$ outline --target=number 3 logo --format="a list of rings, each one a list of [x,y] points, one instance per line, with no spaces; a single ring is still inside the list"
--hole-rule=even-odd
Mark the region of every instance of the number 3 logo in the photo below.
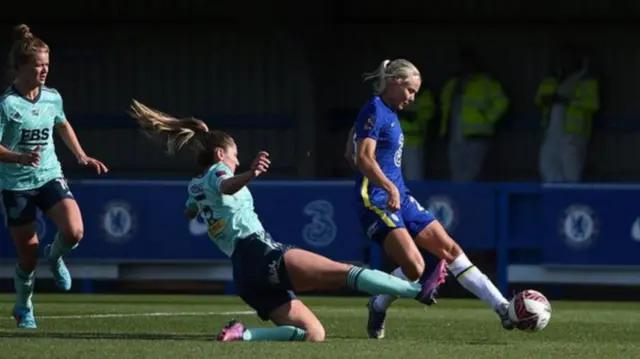
[[[311,217],[311,222],[305,225],[302,232],[303,239],[312,246],[317,247],[324,247],[330,245],[335,239],[337,232],[337,227],[333,219],[334,208],[332,204],[325,200],[316,200],[309,203],[304,207],[303,212],[306,215]]]

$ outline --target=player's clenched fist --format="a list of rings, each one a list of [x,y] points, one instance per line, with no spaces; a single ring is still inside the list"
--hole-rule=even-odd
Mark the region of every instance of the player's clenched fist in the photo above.
[[[269,156],[268,152],[262,151],[258,153],[251,166],[251,169],[254,173],[255,178],[256,177],[265,172],[268,170],[270,163]]]

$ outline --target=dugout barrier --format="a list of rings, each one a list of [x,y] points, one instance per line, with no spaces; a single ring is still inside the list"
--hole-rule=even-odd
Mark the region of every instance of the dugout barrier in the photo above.
[[[507,184],[458,184],[431,182],[408,183],[415,198],[438,217],[443,225],[466,250],[495,250],[497,261],[497,280],[501,290],[506,291],[510,282],[521,283],[637,285],[640,279],[640,185],[586,184],[571,185]],[[91,279],[134,280],[215,280],[228,282],[231,277],[229,262],[207,237],[205,225],[199,220],[187,221],[183,214],[186,197],[186,181],[84,180],[70,183],[82,210],[85,226],[85,241],[66,259],[75,278],[83,280],[85,291],[91,291]],[[341,261],[363,263],[375,268],[381,265],[380,247],[369,243],[359,225],[355,210],[353,181],[273,181],[263,180],[250,184],[257,212],[274,239],[296,245]],[[15,255],[7,230],[3,226],[0,244],[0,277],[12,278]],[[38,231],[43,243],[50,243],[55,231],[48,219],[38,218]],[[37,277],[51,276],[46,268],[38,268]]]

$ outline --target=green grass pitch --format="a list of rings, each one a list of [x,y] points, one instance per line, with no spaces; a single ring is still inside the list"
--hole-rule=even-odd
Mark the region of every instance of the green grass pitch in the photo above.
[[[331,359],[338,358],[390,358],[495,359],[507,358],[522,359],[604,359],[630,359],[640,357],[640,303],[618,303],[552,302],[553,312],[550,324],[543,332],[533,334],[503,331],[495,315],[478,301],[443,299],[435,306],[427,309],[410,300],[398,300],[389,312],[386,338],[382,340],[366,340],[366,298],[338,298],[302,297],[326,326],[327,341],[323,343],[259,342],[216,343],[211,339],[228,320],[235,317],[250,326],[266,326],[236,297],[203,296],[119,295],[36,295],[34,299],[39,328],[35,330],[17,330],[10,316],[13,296],[0,294],[0,358],[65,358],[109,359],[140,358],[222,358],[226,359],[243,358],[323,358]]]

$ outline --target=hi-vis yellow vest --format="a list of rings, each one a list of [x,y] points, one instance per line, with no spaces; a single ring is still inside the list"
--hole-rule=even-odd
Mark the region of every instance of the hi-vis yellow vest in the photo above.
[[[577,84],[569,99],[566,111],[564,131],[568,133],[575,133],[580,134],[587,138],[591,136],[593,121],[593,116],[599,108],[598,85],[598,81],[594,78],[588,75],[581,79]],[[542,81],[538,88],[535,100],[536,105],[542,108],[542,126],[545,128],[548,124],[551,108],[543,103],[543,97],[555,94],[559,85],[558,81],[555,77],[549,76]]]
[[[429,121],[432,119],[435,113],[435,103],[433,95],[429,89],[425,89],[420,93],[412,104],[411,104],[400,113],[400,122],[404,135],[405,145],[420,145],[424,143],[426,136]]]
[[[499,119],[503,116],[507,109],[508,105],[508,100],[504,93],[501,84],[488,76],[483,74],[479,74],[471,77],[462,91],[462,104],[461,113],[462,117],[461,130],[464,136],[483,136],[493,135],[495,125]],[[440,101],[442,108],[442,113],[440,129],[440,136],[445,137],[451,116],[451,110],[454,93],[459,77],[449,79],[443,88]]]

